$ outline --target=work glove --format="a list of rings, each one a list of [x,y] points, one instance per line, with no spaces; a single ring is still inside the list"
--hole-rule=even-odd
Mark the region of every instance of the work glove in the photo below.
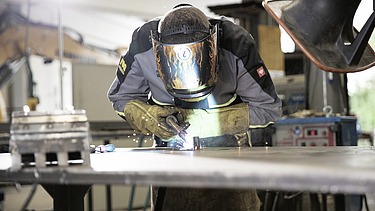
[[[185,117],[181,112],[179,108],[169,106],[167,107],[163,107],[156,105],[150,105],[142,101],[138,100],[130,100],[126,105],[124,110],[124,114],[126,119],[131,126],[136,130],[140,131],[144,134],[153,134],[157,136],[162,139],[168,139],[176,135],[176,131],[171,127],[166,124],[166,119],[169,115],[173,115],[177,118],[179,122],[185,122]]]
[[[208,137],[223,135],[229,135],[238,133],[242,133],[246,132],[249,128],[250,123],[249,116],[249,109],[248,104],[244,103],[240,103],[234,105],[212,109],[184,109],[180,111],[186,116],[186,121],[190,123],[190,126],[188,130],[197,135],[201,138]]]
[[[215,139],[220,136],[223,137],[226,135],[231,135],[235,137],[238,143],[238,146],[242,146],[248,142],[249,138],[248,132],[250,123],[249,114],[249,108],[247,103],[241,103],[233,105],[211,109],[183,109],[182,111],[186,119],[185,121],[189,122],[190,126],[187,130],[188,133],[194,136],[199,136],[199,138],[211,138]]]

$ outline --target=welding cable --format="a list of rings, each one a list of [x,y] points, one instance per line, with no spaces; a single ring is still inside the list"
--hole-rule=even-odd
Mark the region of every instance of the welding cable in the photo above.
[[[22,206],[20,210],[21,211],[25,211],[30,202],[36,191],[38,183],[37,185],[36,181],[35,184],[34,182],[27,198],[26,199],[26,200]]]
[[[136,185],[132,185],[131,192],[129,199],[128,211],[132,211],[133,207],[133,203],[135,194]],[[138,147],[142,147],[143,145],[143,143],[145,135],[143,134],[141,134],[139,140],[139,142]]]
[[[148,192],[146,196],[145,202],[143,207],[143,211],[146,211],[147,209],[150,205],[151,191],[151,187],[152,189],[151,185],[148,189]]]
[[[366,195],[362,195],[362,198],[364,202],[365,208],[366,206],[366,211],[369,211],[370,210],[368,204]]]
[[[304,191],[301,191],[297,192],[293,192],[290,194],[289,195],[287,194],[284,195],[283,198],[289,200],[294,198],[302,194],[303,192]]]
[[[280,192],[276,192],[276,194],[274,198],[274,200],[272,206],[272,211],[276,211],[277,206],[279,198]]]

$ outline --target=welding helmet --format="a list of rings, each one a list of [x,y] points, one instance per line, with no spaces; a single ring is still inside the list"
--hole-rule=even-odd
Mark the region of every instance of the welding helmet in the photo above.
[[[189,26],[183,25],[182,27],[159,34],[158,32],[151,32],[152,42],[155,55],[158,72],[167,90],[173,97],[190,102],[196,102],[205,99],[213,90],[217,82],[218,78],[217,72],[218,68],[218,48],[217,44],[218,40],[218,29],[217,25],[206,29],[203,27]],[[188,34],[195,31],[207,32],[207,36],[200,40],[193,42],[173,44],[168,44],[161,41],[160,36],[168,36],[181,33]]]

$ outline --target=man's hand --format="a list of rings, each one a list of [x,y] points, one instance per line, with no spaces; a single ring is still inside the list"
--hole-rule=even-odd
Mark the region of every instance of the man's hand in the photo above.
[[[124,114],[126,119],[133,128],[140,131],[144,134],[154,134],[162,139],[168,139],[176,135],[176,131],[174,131],[171,127],[166,124],[166,117],[170,115],[176,115],[180,122],[184,120],[183,116],[179,113],[179,109],[174,107],[163,107],[156,105],[150,105],[142,101],[138,100],[132,100],[127,103],[124,110]]]

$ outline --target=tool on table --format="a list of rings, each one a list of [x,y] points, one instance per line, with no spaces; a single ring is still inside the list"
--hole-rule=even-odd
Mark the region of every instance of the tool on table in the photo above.
[[[115,150],[115,146],[112,144],[108,144],[104,145],[100,145],[96,146],[94,145],[90,145],[90,149],[91,153],[98,152],[102,153],[107,152],[111,152]]]
[[[196,150],[200,149],[200,141],[198,136],[193,136],[187,133],[187,129],[190,125],[190,123],[186,123],[180,124],[179,123],[176,117],[172,115],[171,115],[166,118],[166,120],[167,124],[174,129],[176,133],[184,142],[182,145],[181,151],[182,150]]]

